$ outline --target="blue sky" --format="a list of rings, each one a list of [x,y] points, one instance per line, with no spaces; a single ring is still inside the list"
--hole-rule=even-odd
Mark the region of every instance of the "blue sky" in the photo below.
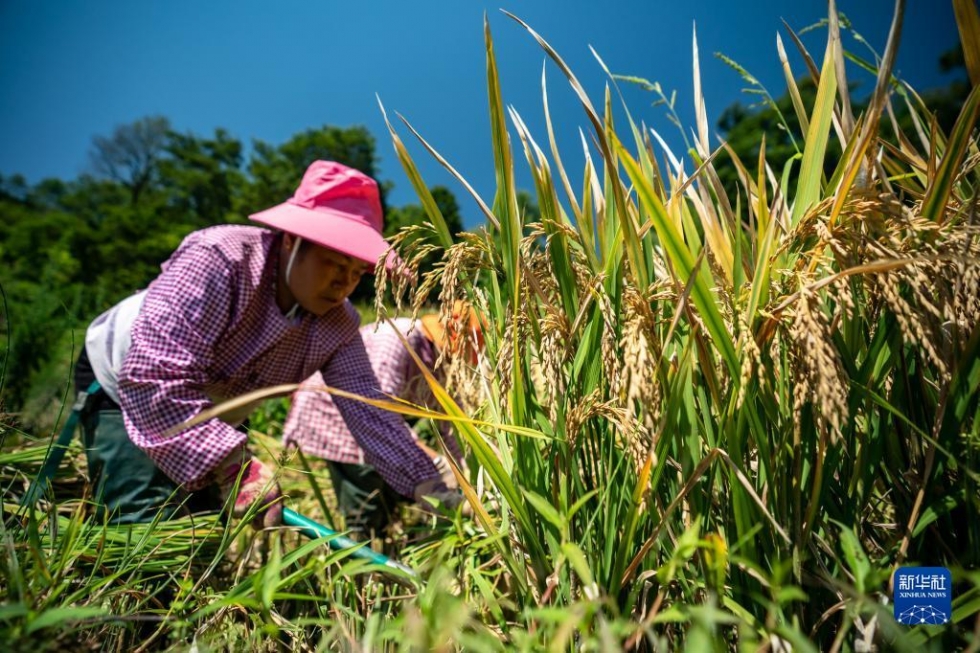
[[[388,200],[395,206],[416,200],[393,152],[374,94],[378,94],[390,113],[402,113],[490,202],[494,186],[486,91],[483,16],[489,16],[506,104],[514,105],[538,140],[546,143],[541,98],[541,71],[546,56],[526,31],[499,11],[500,6],[523,18],[558,50],[600,105],[606,77],[588,49],[593,46],[613,72],[644,77],[677,92],[677,107],[686,124],[693,127],[691,31],[696,23],[706,101],[712,130],[723,109],[735,101],[752,102],[739,76],[713,55],[720,51],[747,67],[777,98],[785,89],[775,44],[777,31],[793,51],[781,19],[798,31],[826,16],[827,3],[814,0],[754,0],[622,1],[546,0],[488,4],[458,0],[417,0],[413,2],[255,1],[54,1],[0,0],[0,174],[23,173],[31,183],[46,177],[72,178],[85,171],[91,136],[110,133],[115,125],[158,113],[169,118],[176,129],[207,136],[220,126],[248,144],[254,137],[277,145],[299,131],[323,125],[366,125],[377,138],[381,177],[396,184]],[[958,42],[950,0],[909,0],[897,73],[921,90],[950,82],[938,69],[938,55]],[[563,157],[570,166],[582,165],[578,130],[589,126],[579,105],[555,65],[546,65],[551,111]],[[883,50],[894,6],[885,0],[841,0],[838,6],[879,53]],[[429,184],[447,184],[460,199],[468,226],[480,220],[472,201],[404,129],[399,129]],[[631,114],[675,140],[675,132],[649,94],[630,86],[624,89]],[[825,30],[807,33],[803,40],[816,58],[823,54]],[[844,45],[868,58],[867,50],[848,36]],[[866,76],[855,75],[864,95],[872,84]],[[793,55],[794,73],[805,73],[800,58]],[[526,175],[518,176],[519,185],[529,186]]]

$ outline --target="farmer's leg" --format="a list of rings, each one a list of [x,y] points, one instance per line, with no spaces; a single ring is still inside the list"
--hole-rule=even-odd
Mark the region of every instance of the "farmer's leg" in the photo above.
[[[328,466],[340,510],[344,516],[347,527],[355,537],[363,535],[369,538],[383,535],[386,528],[392,522],[396,508],[403,500],[381,477],[371,465],[343,463],[327,461]]]
[[[175,505],[165,506],[176,488],[175,484],[159,470],[146,455],[131,442],[125,429],[120,407],[101,389],[88,398],[81,413],[82,437],[87,459],[90,483],[94,486],[99,519],[107,512],[114,523],[134,523],[151,521],[161,509],[165,509],[163,517],[168,518],[177,510]],[[74,379],[77,393],[86,390],[96,379],[84,347],[75,366]]]
[[[135,523],[152,521],[162,509],[164,519],[189,512],[220,510],[221,502],[214,487],[193,493],[175,492],[177,485],[155,466],[145,453],[133,444],[125,430],[120,407],[104,391],[100,390],[88,399],[81,413],[82,437],[87,459],[90,481],[94,486],[99,518],[108,511],[114,523]],[[76,364],[74,379],[77,391],[86,390],[96,379],[84,347]],[[180,503],[186,498],[186,505],[181,508]]]
[[[95,489],[95,498],[99,507],[97,514],[100,518],[107,512],[114,523],[135,523],[152,521],[162,509],[162,519],[168,519],[176,514],[182,494],[177,491],[177,485],[157,468],[150,458],[129,439],[120,409],[93,410],[82,416],[83,438],[88,464],[90,480]]]

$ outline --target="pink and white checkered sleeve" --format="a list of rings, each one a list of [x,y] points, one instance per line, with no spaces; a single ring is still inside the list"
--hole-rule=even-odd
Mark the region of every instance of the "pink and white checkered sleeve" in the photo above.
[[[415,487],[421,482],[439,478],[439,474],[430,459],[416,444],[408,427],[401,416],[356,400],[334,396],[333,400],[351,432],[364,452],[366,462],[372,465],[390,486],[405,497],[412,497]],[[378,379],[371,365],[362,338],[356,335],[339,349],[322,371],[326,385],[369,398],[387,399],[379,389]]]
[[[298,446],[304,453],[339,462],[358,463],[362,462],[362,453],[332,398],[323,388],[325,383],[320,372],[316,372],[313,376],[306,380],[293,395],[290,409],[283,427],[283,444]]]
[[[362,336],[378,382],[377,387],[385,394],[404,399],[409,366],[412,362],[410,355],[405,349],[403,343],[392,329],[387,328],[379,332]]]
[[[170,437],[162,437],[164,432],[196,415],[212,403],[203,389],[209,382],[207,371],[216,344],[229,323],[233,309],[232,263],[210,246],[183,246],[170,260],[166,268],[148,289],[141,312],[132,328],[132,344],[120,373],[119,394],[126,427],[131,440],[144,451],[165,474],[191,490],[207,485],[209,472],[232,451],[244,444],[247,436],[216,418]]]

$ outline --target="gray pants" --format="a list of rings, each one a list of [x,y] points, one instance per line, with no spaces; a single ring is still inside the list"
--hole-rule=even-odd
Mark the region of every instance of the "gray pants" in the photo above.
[[[149,457],[130,440],[125,428],[120,407],[101,389],[87,398],[80,415],[82,438],[86,453],[90,481],[94,489],[94,498],[98,506],[97,515],[101,520],[107,513],[112,523],[138,523],[152,521],[159,513],[165,519],[190,512],[218,510],[222,505],[215,487],[188,494],[156,467]],[[84,347],[75,366],[74,377],[76,392],[89,388],[96,379]]]
[[[371,465],[334,462],[328,460],[327,464],[338,501],[338,507],[345,518],[346,528],[351,531],[351,536],[355,539],[382,537],[393,520],[399,504],[408,501],[390,487]]]
[[[158,468],[147,455],[130,440],[125,428],[121,411],[117,409],[85,410],[81,416],[83,441],[87,458],[90,481],[94,487],[97,506],[97,517],[101,519],[108,514],[110,522],[119,524],[150,522],[160,513],[163,520],[193,512],[216,511],[222,507],[215,487],[188,494]]]

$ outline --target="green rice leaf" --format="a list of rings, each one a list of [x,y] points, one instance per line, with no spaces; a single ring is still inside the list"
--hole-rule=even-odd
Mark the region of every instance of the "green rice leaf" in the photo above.
[[[524,495],[538,513],[561,532],[565,531],[565,521],[556,509],[543,497],[527,489],[523,490]]]
[[[975,85],[965,101],[948,142],[946,150],[935,176],[935,180],[929,190],[923,203],[922,213],[923,217],[935,223],[942,223],[947,215],[946,206],[954,190],[954,185],[959,174],[961,165],[968,151],[977,151],[977,145],[972,136],[980,111],[980,85]]]
[[[837,77],[835,71],[835,61],[839,55],[837,41],[830,39],[827,46],[816,97],[805,141],[802,164],[795,196],[791,224],[795,227],[820,198],[824,161],[834,109],[834,104],[837,91]]]
[[[378,102],[386,125],[391,136],[396,155],[411,183],[429,219],[435,228],[443,247],[448,249],[453,243],[453,236],[450,232],[444,217],[428,187],[422,178],[412,158],[388,118],[387,113],[379,97]]]
[[[654,224],[654,227],[680,282],[686,284],[691,274],[695,273],[695,258],[684,242],[680,233],[669,218],[663,205],[656,196],[648,180],[644,178],[637,163],[616,139],[614,143],[628,175],[633,183],[640,200],[644,205]],[[711,290],[712,284],[708,271],[702,267],[692,290],[692,298],[718,351],[732,376],[737,378],[739,366],[731,336],[725,324]]]

